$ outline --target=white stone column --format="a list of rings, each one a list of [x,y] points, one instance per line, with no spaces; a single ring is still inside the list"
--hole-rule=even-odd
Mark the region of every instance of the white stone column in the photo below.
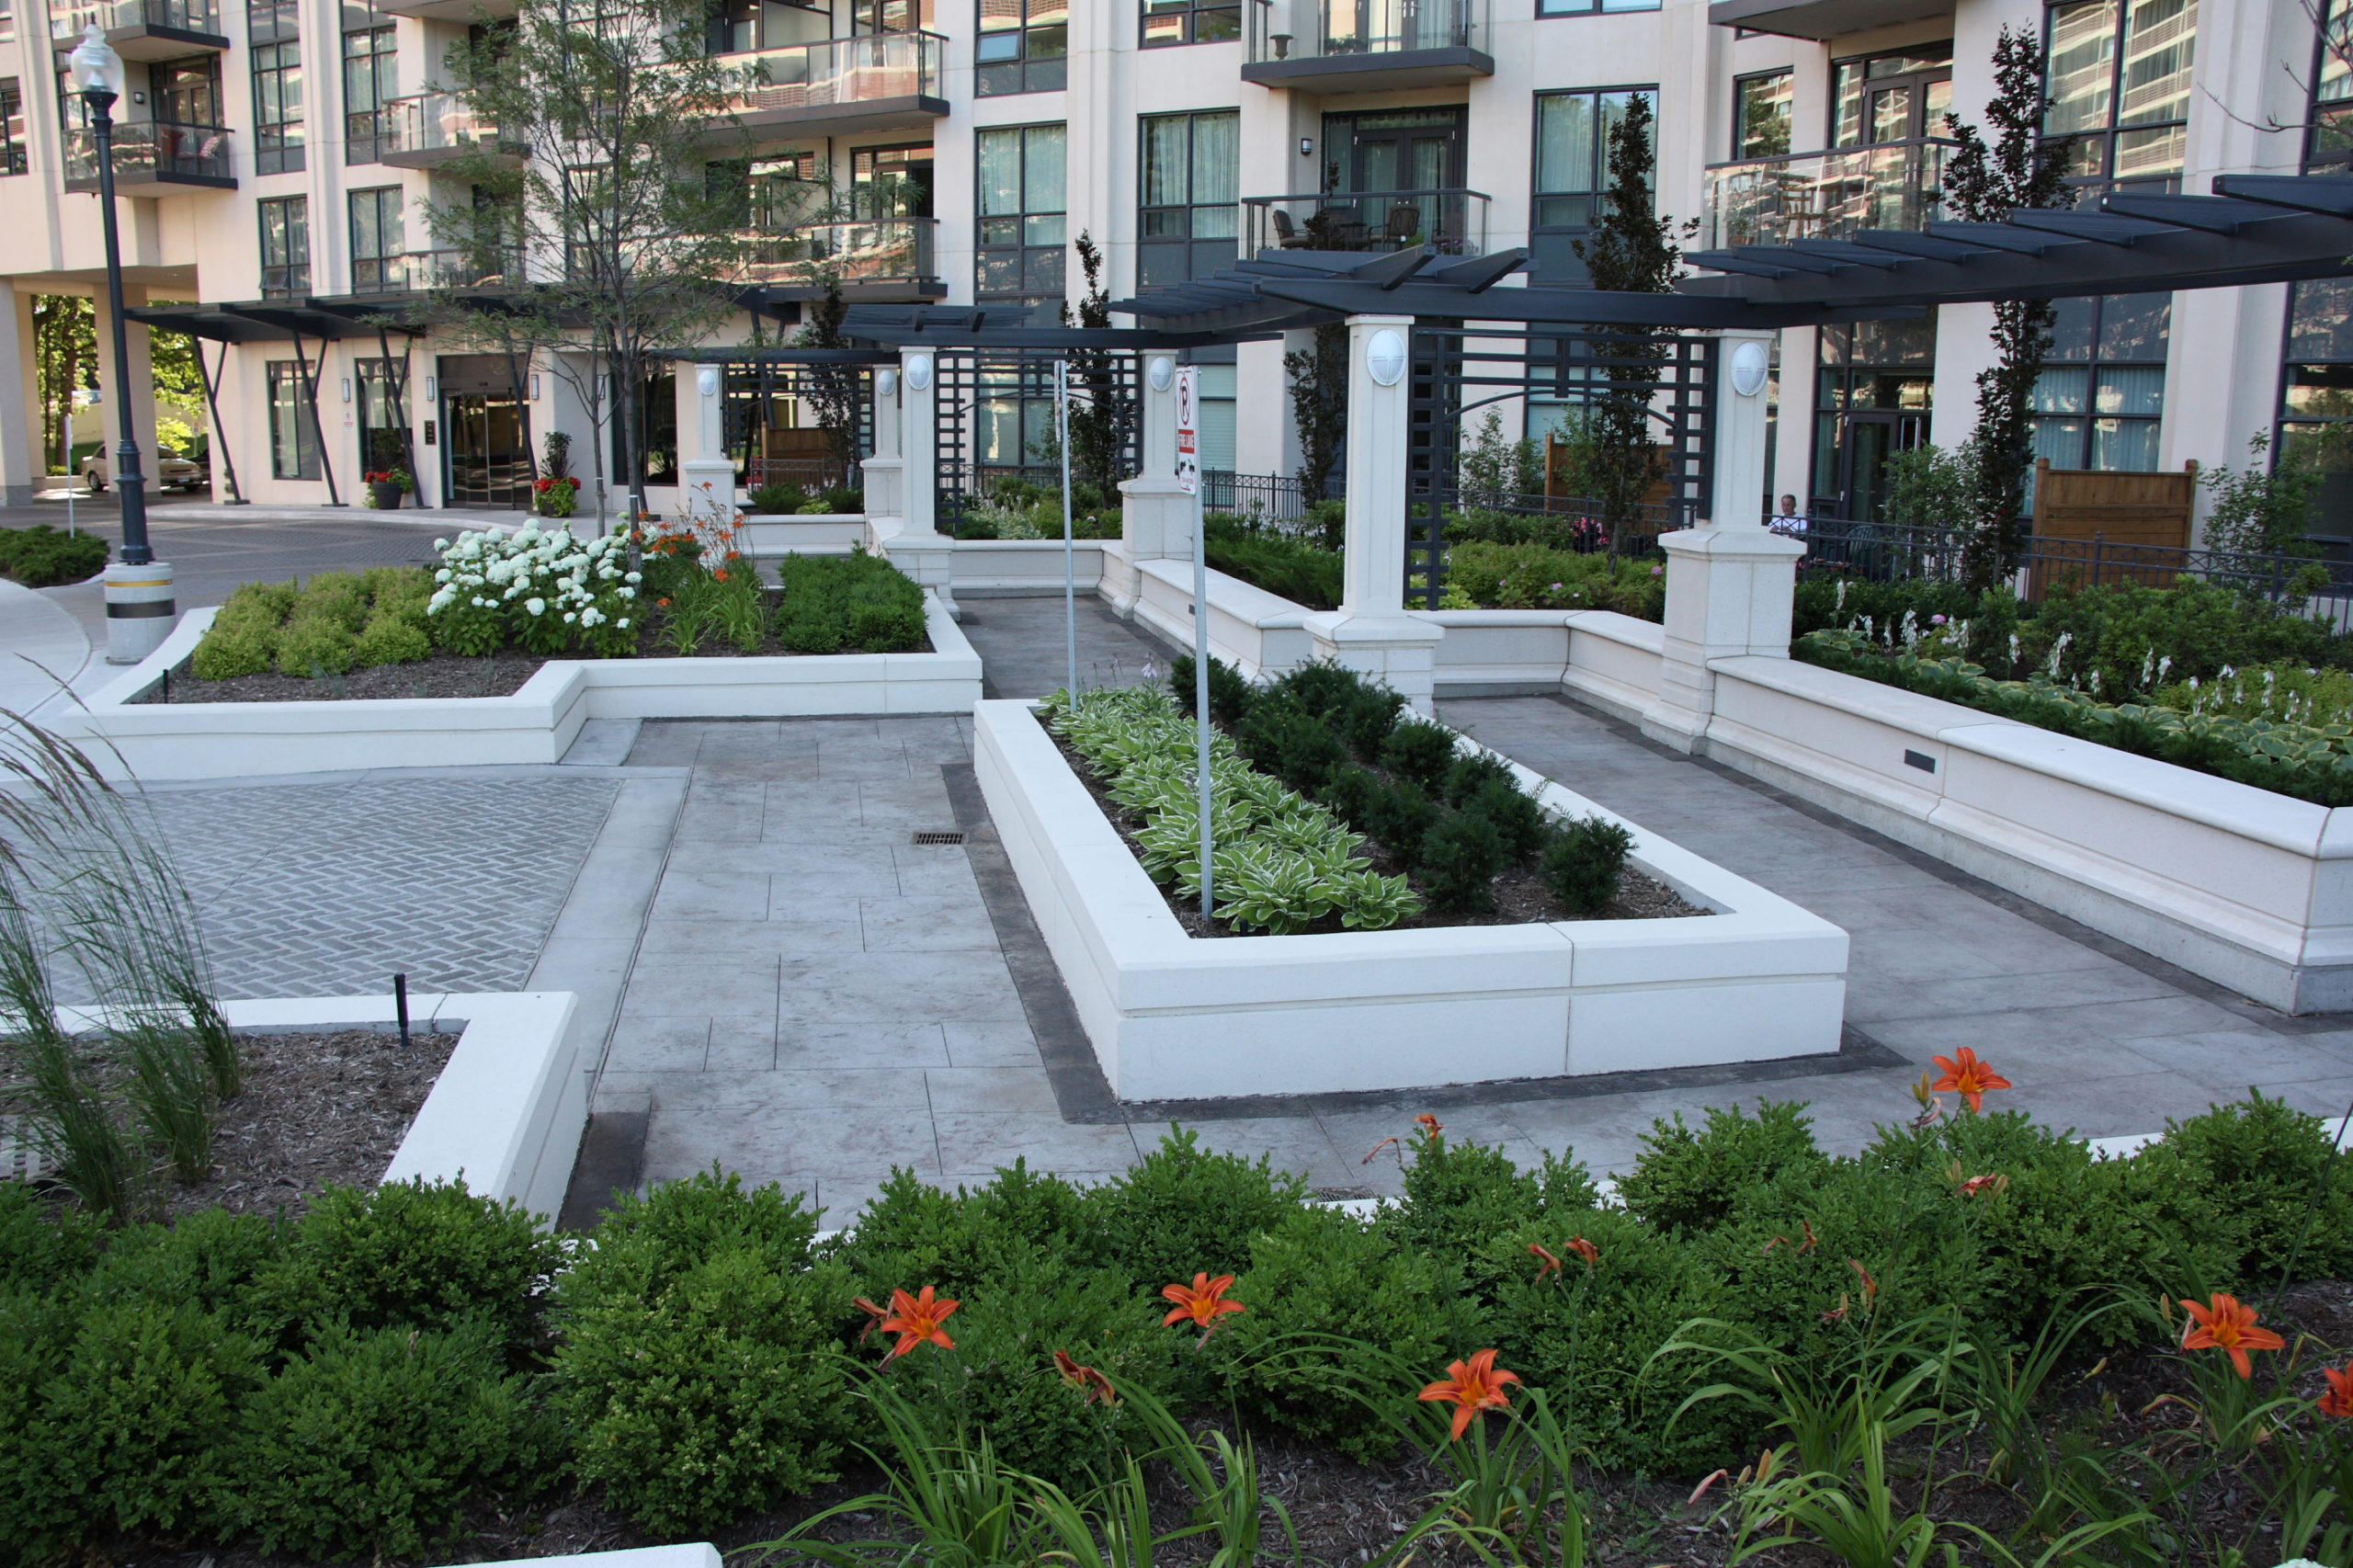
[[[952,615],[953,542],[936,529],[938,468],[936,445],[937,357],[929,347],[908,347],[902,350],[900,371],[899,442],[902,459],[902,527],[878,541],[896,567],[935,593]]]
[[[1196,497],[1182,492],[1176,481],[1175,356],[1165,351],[1146,354],[1142,382],[1139,476],[1121,483],[1122,536],[1116,545],[1106,542],[1101,595],[1122,619],[1131,616],[1142,587],[1138,563],[1154,560],[1191,561]],[[1165,382],[1155,387],[1155,377]]]
[[[900,444],[899,371],[894,368],[878,368],[872,378],[873,454],[863,460],[865,510],[870,543],[877,520],[887,521],[893,532],[904,515],[904,467]]]
[[[0,300],[0,504],[12,506],[28,505],[33,501],[43,462],[37,436],[39,407],[38,384],[30,312],[33,299],[10,288]]]
[[[1385,681],[1422,713],[1431,712],[1436,650],[1445,632],[1436,622],[1406,614],[1404,603],[1408,418],[1413,317],[1361,315],[1348,318],[1349,360],[1345,550],[1342,605],[1337,611],[1312,614],[1304,620],[1318,659],[1327,659]]]
[[[1660,537],[1667,557],[1665,631],[1659,688],[1640,724],[1650,738],[1687,752],[1702,752],[1716,698],[1714,660],[1745,656],[1788,657],[1796,563],[1805,551],[1801,541],[1768,531],[1756,509],[1765,479],[1766,412],[1764,355],[1770,335],[1730,331],[1721,334],[1714,370],[1712,482],[1706,524]]]
[[[736,504],[736,473],[733,459],[726,453],[723,414],[723,368],[716,365],[680,365],[677,381],[679,403],[678,410],[680,508],[683,517],[733,521]]]

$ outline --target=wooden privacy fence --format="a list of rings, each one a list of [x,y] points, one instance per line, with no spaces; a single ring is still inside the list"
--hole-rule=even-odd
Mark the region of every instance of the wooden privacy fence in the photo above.
[[[2097,582],[2140,581],[2154,586],[2169,586],[2181,569],[2157,552],[2187,551],[2190,544],[2198,485],[2198,463],[2189,460],[2181,472],[2113,472],[2053,469],[2047,460],[2037,460],[2032,533],[2039,548],[2029,568],[2029,597],[2039,599],[2049,587],[2069,580],[2090,585]]]

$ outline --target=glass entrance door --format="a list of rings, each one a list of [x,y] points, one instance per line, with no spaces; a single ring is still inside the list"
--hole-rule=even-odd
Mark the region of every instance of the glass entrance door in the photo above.
[[[1887,463],[1893,454],[1916,448],[1927,438],[1927,415],[1891,411],[1854,411],[1847,415],[1842,449],[1839,517],[1851,520],[1875,522],[1885,521],[1888,486]]]
[[[529,505],[529,471],[519,402],[509,392],[449,393],[445,399],[449,504],[524,509]]]
[[[1390,249],[1427,243],[1446,248],[1449,240],[1459,241],[1464,223],[1462,198],[1440,193],[1463,187],[1466,141],[1462,108],[1433,108],[1382,111],[1325,118],[1326,181],[1330,197],[1315,221],[1329,232],[1323,243],[1335,249]],[[1360,200],[1344,199],[1360,192]]]

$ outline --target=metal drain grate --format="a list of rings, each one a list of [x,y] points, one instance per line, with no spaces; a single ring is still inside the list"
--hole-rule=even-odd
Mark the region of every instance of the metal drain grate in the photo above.
[[[962,831],[916,831],[912,835],[912,843],[918,846],[960,846],[965,843],[966,835]]]

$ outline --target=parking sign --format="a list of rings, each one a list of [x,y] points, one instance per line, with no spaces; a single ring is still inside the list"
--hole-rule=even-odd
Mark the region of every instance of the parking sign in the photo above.
[[[1187,494],[1198,494],[1199,483],[1198,367],[1188,365],[1176,369],[1175,391],[1176,426],[1176,478],[1181,490]]]

